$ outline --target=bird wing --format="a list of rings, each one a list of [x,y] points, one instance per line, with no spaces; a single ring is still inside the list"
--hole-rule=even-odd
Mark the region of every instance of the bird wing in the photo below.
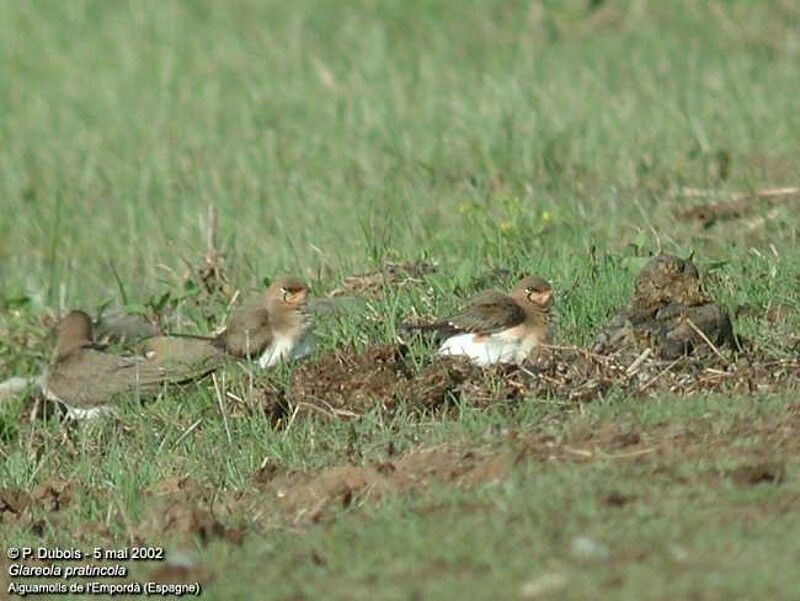
[[[120,357],[91,349],[84,349],[65,358],[50,369],[44,383],[48,395],[70,406],[89,407],[107,404],[123,396],[134,395],[150,396],[156,393],[165,381],[165,373],[163,369],[146,361]]]
[[[263,298],[251,298],[245,302],[233,312],[228,326],[218,339],[225,351],[230,354],[240,358],[257,357],[268,347],[272,344],[273,340],[272,330],[268,311],[263,305]]]
[[[148,363],[160,367],[164,372],[165,381],[173,383],[179,383],[197,379],[219,368],[224,362],[226,357],[224,351],[217,343],[216,339],[201,336],[179,335],[167,335],[151,338],[146,341],[146,354]]]
[[[496,291],[488,291],[481,294],[450,319],[440,322],[442,326],[451,328],[457,332],[464,332],[482,334],[491,334],[517,326],[525,321],[525,314],[523,310],[511,297]]]
[[[96,339],[108,338],[112,340],[135,341],[159,335],[159,330],[151,323],[140,315],[127,314],[120,306],[113,306],[103,311],[94,329]]]

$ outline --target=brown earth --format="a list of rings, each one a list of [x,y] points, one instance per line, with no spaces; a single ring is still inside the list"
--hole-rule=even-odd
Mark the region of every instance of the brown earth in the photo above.
[[[546,425],[529,432],[510,431],[480,441],[468,440],[427,448],[417,448],[396,456],[390,448],[383,459],[360,465],[346,463],[303,472],[267,461],[252,477],[249,485],[240,490],[222,490],[186,477],[168,479],[141,491],[142,512],[136,521],[116,510],[109,514],[111,522],[122,525],[128,544],[157,543],[184,547],[219,540],[238,545],[250,533],[262,533],[277,528],[291,528],[333,519],[337,510],[357,508],[390,495],[413,493],[442,485],[467,489],[502,482],[532,463],[544,465],[558,463],[630,462],[643,467],[656,478],[667,478],[677,486],[693,484],[675,466],[690,461],[703,461],[723,453],[735,464],[725,471],[711,467],[700,477],[707,485],[716,486],[728,482],[740,487],[782,484],[787,477],[786,461],[800,453],[800,407],[790,406],[785,412],[755,421],[744,414],[723,426],[712,418],[700,418],[683,425],[659,424],[644,428],[635,423],[589,422],[573,415],[571,426],[552,434]],[[21,527],[36,535],[44,522],[57,529],[66,526],[60,517],[77,496],[102,499],[107,493],[77,482],[54,481],[43,484],[31,494],[18,489],[0,489],[0,526]],[[69,533],[75,544],[114,540],[108,528],[83,523]],[[214,577],[200,567],[179,565],[165,568],[158,578],[180,580],[184,571],[197,571],[206,580]],[[600,501],[607,506],[624,507],[638,500],[622,494],[610,493]]]
[[[698,203],[688,208],[680,208],[675,211],[675,215],[679,220],[688,221],[697,221],[707,228],[719,222],[740,219],[753,214],[764,215],[770,207],[780,204],[787,204],[790,208],[800,197],[800,188],[794,186],[763,189],[752,193],[732,193],[724,200]],[[690,198],[703,198],[711,195],[707,191],[690,189],[684,191],[684,196]]]
[[[287,471],[275,466],[257,472],[253,478],[260,506],[269,505],[290,524],[317,522],[328,518],[330,509],[346,508],[377,500],[386,495],[422,490],[433,485],[445,484],[462,488],[467,488],[499,482],[510,477],[515,469],[531,461],[540,463],[613,461],[651,465],[648,471],[675,478],[680,485],[682,476],[672,471],[676,461],[700,460],[724,450],[739,463],[733,470],[721,472],[712,469],[704,476],[709,484],[716,485],[728,480],[738,486],[780,485],[785,477],[785,460],[800,451],[800,411],[790,411],[787,415],[755,426],[746,416],[723,429],[711,420],[702,419],[683,426],[659,425],[648,429],[608,422],[575,428],[570,434],[558,436],[540,432],[508,432],[501,440],[483,444],[452,444],[412,451],[387,461],[363,465],[337,465],[309,472]],[[603,501],[608,505],[623,506],[634,500],[620,495],[611,495]]]
[[[387,262],[383,264],[381,269],[368,272],[358,273],[345,277],[342,286],[331,292],[330,296],[352,295],[370,298],[376,298],[382,295],[385,287],[399,288],[409,284],[422,282],[426,276],[436,271],[436,266],[423,261],[407,262]]]
[[[201,566],[191,564],[187,565],[174,564],[169,562],[166,562],[150,573],[149,580],[163,584],[183,584],[195,582],[199,582],[202,586],[207,584],[215,579],[215,574],[209,570]]]
[[[649,347],[635,354],[631,351],[607,356],[576,347],[547,347],[522,366],[506,365],[480,368],[461,358],[437,358],[419,370],[412,364],[408,349],[401,345],[379,345],[360,352],[351,347],[337,349],[324,354],[316,361],[298,366],[285,390],[270,381],[260,390],[266,411],[284,424],[300,415],[315,414],[350,420],[374,409],[390,413],[402,406],[412,410],[426,412],[447,410],[461,403],[480,408],[513,403],[532,398],[574,403],[591,402],[614,392],[629,396],[647,397],[665,393],[686,394],[705,392],[750,394],[795,389],[800,383],[800,357],[773,357],[753,354],[737,356],[712,353],[694,356],[682,356],[673,361],[660,360]]]
[[[460,358],[441,358],[416,371],[406,345],[374,345],[360,352],[352,347],[339,348],[324,354],[316,361],[300,365],[294,371],[288,387],[284,390],[269,382],[262,390],[268,413],[279,416],[296,416],[301,413],[323,414],[343,419],[355,418],[375,409],[391,413],[401,405],[420,410],[436,410],[452,406],[452,402],[464,398],[474,405],[483,407],[518,397],[519,385],[506,379],[506,375],[513,372],[514,368],[502,367],[481,369]]]

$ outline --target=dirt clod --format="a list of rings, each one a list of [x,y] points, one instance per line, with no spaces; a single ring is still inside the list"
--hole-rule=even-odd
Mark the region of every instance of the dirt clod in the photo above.
[[[342,419],[354,419],[374,409],[391,414],[400,406],[425,413],[447,411],[464,404],[481,409],[533,399],[583,403],[599,400],[613,391],[629,396],[643,397],[666,392],[681,394],[704,392],[753,394],[800,386],[800,360],[752,354],[733,360],[719,354],[683,356],[674,361],[665,361],[647,349],[637,355],[622,353],[604,355],[576,347],[545,347],[525,364],[479,367],[460,357],[440,357],[419,369],[409,359],[407,348],[401,345],[378,345],[360,352],[351,347],[327,352],[318,361],[297,367],[286,389],[268,381],[260,391],[268,414],[282,416],[275,422],[285,424],[299,415],[315,414]],[[622,447],[636,442],[637,432],[628,432],[617,443]]]
[[[437,359],[418,373],[408,382],[405,393],[407,398],[417,406],[426,409],[438,409],[452,405],[464,390],[464,386],[471,382],[482,380],[489,370],[485,372],[464,358],[448,357]]]
[[[152,514],[150,523],[146,525],[144,533],[162,540],[166,537],[170,540],[176,540],[185,543],[195,540],[204,546],[216,539],[223,539],[231,543],[240,544],[244,536],[244,531],[236,527],[230,527],[222,523],[215,514],[202,503],[193,503],[189,501],[172,501],[161,506]]]
[[[613,491],[605,496],[601,499],[602,504],[608,507],[622,508],[632,503],[635,499],[634,497],[621,493],[617,491]]]
[[[34,498],[43,509],[54,512],[59,511],[70,505],[72,501],[71,487],[69,482],[64,480],[54,480],[40,485],[33,494]]]
[[[381,345],[371,347],[360,353],[352,347],[337,349],[323,355],[317,362],[304,364],[295,370],[285,397],[290,406],[296,408],[312,409],[343,418],[355,417],[377,406],[390,411],[402,396],[403,386],[409,379],[410,374],[404,360],[406,348],[400,345]]]
[[[146,518],[139,524],[138,533],[143,540],[166,540],[177,541],[186,544],[196,541],[205,546],[215,539],[222,539],[235,544],[240,544],[246,532],[236,524],[235,514],[231,512],[227,497],[219,495],[218,491],[211,490],[194,480],[186,477],[166,479],[145,492]]]
[[[760,463],[742,465],[732,470],[729,475],[734,484],[741,487],[752,486],[764,483],[781,484],[785,476],[785,465],[781,462],[758,462]]]
[[[381,297],[386,287],[398,288],[409,284],[422,282],[426,276],[437,271],[433,264],[422,261],[414,262],[385,262],[381,269],[367,272],[359,273],[345,277],[342,286],[330,293],[330,296],[353,295],[371,298]]]
[[[27,494],[18,489],[10,488],[0,488],[0,524],[10,519],[16,520],[22,515],[24,511],[30,504],[30,500]]]
[[[492,452],[482,449],[472,449],[467,453],[455,446],[422,450],[403,454],[395,462],[362,466],[340,465],[321,469],[315,472],[297,472],[278,477],[267,484],[259,487],[259,498],[261,503],[272,498],[278,510],[294,522],[318,522],[325,519],[327,510],[334,507],[349,508],[371,499],[378,499],[387,494],[424,488],[435,482],[449,482],[458,486],[469,487],[502,479],[514,465],[513,454],[509,451]]]
[[[278,464],[272,461],[265,461],[253,476],[253,480],[255,484],[260,485],[268,484],[271,481],[284,471],[284,468]]]

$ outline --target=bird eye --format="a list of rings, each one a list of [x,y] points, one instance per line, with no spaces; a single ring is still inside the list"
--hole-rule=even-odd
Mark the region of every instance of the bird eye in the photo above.
[[[526,294],[530,294],[534,292],[534,289],[532,287],[528,287],[527,289],[526,287]]]
[[[282,289],[281,287],[282,296],[282,300],[285,301],[288,299],[290,293],[288,289],[284,287]]]

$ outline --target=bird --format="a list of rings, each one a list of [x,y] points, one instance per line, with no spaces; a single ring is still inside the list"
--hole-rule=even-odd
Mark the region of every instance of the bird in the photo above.
[[[656,339],[662,359],[674,360],[682,356],[691,354],[695,348],[706,346],[709,342],[717,348],[727,346],[735,351],[742,351],[741,347],[733,329],[733,325],[728,311],[718,303],[709,302],[691,307],[681,303],[673,303],[658,311],[655,320],[663,325]]]
[[[76,310],[65,315],[56,326],[56,340],[52,363],[46,368],[41,381],[41,387],[45,397],[66,407],[68,416],[75,419],[88,419],[113,410],[116,403],[126,398],[142,398],[156,395],[165,381],[163,369],[138,358],[117,356],[106,352],[92,342],[92,321],[85,312]]]
[[[93,322],[93,331],[96,340],[130,343],[135,343],[147,338],[159,335],[159,331],[156,326],[141,315],[127,313],[122,306],[114,304],[102,309],[97,317]]]
[[[494,290],[483,291],[460,311],[450,318],[428,325],[406,326],[410,330],[436,331],[441,342],[437,352],[440,356],[464,355],[478,365],[485,366],[500,363],[520,363],[527,359],[535,348],[551,342],[554,332],[552,313],[554,291],[548,281],[538,276],[526,276],[516,284],[508,295]]]
[[[308,309],[309,289],[303,281],[294,276],[284,275],[276,278],[264,293],[248,299],[233,312],[227,328],[217,338],[218,344],[229,354],[239,358],[255,359],[262,369],[272,367],[281,361],[302,358],[313,351],[313,320]]]
[[[215,338],[210,337],[180,334],[169,334],[151,337],[144,341],[144,356],[147,362],[161,368],[164,372],[165,381],[172,383],[183,383],[193,380],[197,380],[221,367],[229,358]]]
[[[272,367],[281,361],[301,358],[313,350],[312,318],[307,309],[308,286],[295,276],[278,276],[264,293],[249,297],[233,311],[227,326],[218,336],[208,337],[173,334],[154,337],[145,342],[145,356],[149,362],[160,365],[169,373],[169,378],[188,377],[199,377],[215,369],[231,358],[254,361],[262,368]]]
[[[663,360],[672,360],[690,353],[699,346],[710,342],[717,347],[726,345],[738,351],[740,347],[729,313],[723,306],[713,301],[703,288],[699,271],[691,259],[683,259],[673,255],[663,254],[654,257],[642,268],[637,276],[629,305],[617,314],[613,319],[596,337],[592,351],[598,353],[615,352],[627,346],[638,346],[641,341],[652,347]]]
[[[651,259],[641,270],[636,279],[629,309],[633,321],[650,319],[663,307],[675,302],[692,306],[709,302],[709,298],[703,290],[698,269],[692,261],[672,255],[662,254]]]
[[[656,318],[660,311],[672,303],[691,305],[701,304],[708,300],[703,293],[698,270],[693,261],[667,254],[662,254],[652,258],[642,267],[635,280],[634,287],[628,306],[617,313],[613,318],[597,335],[591,350],[597,353],[608,353],[635,339],[648,339],[657,338],[663,326]]]

